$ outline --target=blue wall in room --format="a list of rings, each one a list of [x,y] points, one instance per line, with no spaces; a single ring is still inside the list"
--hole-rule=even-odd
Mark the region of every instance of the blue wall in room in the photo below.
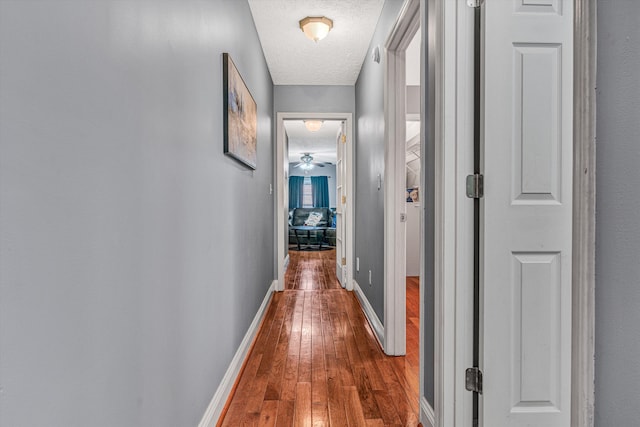
[[[0,1],[0,254],[0,426],[178,427],[198,424],[274,278],[274,200],[268,189],[273,180],[273,86],[246,1],[31,1]],[[222,52],[229,52],[258,104],[258,168],[253,172],[223,154],[222,91]]]

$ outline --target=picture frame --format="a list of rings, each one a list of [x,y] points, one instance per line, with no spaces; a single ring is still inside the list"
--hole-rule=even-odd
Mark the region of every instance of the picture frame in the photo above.
[[[229,54],[223,52],[223,104],[224,126],[224,153],[254,170],[257,168],[257,106],[255,101]]]
[[[418,203],[419,201],[419,188],[417,187],[413,187],[411,188],[407,188],[406,191],[406,202],[411,203]]]

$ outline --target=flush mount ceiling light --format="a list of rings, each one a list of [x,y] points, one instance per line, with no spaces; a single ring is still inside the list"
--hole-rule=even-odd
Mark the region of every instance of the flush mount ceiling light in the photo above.
[[[311,132],[318,132],[322,126],[324,121],[320,120],[304,120],[305,127]]]
[[[333,22],[330,18],[324,17],[307,17],[299,21],[300,28],[304,33],[307,37],[316,42],[326,37],[333,26]]]

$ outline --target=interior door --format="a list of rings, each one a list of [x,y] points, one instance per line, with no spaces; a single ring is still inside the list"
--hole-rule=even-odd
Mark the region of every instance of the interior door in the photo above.
[[[481,365],[484,383],[480,405],[482,425],[486,427],[569,427],[571,407],[571,329],[572,171],[573,1],[566,0],[485,0],[484,5],[484,162],[482,306],[481,321]]]
[[[336,166],[336,275],[342,287],[345,287],[346,281],[346,249],[344,244],[346,236],[345,221],[346,193],[346,166],[345,162],[347,141],[344,121],[340,127],[340,131],[337,137],[336,148],[337,155]]]

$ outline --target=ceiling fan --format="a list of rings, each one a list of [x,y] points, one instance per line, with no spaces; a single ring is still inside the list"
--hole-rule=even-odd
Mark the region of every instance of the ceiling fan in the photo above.
[[[303,155],[300,159],[301,161],[292,167],[295,168],[300,167],[301,169],[308,170],[312,169],[315,166],[321,167],[325,167],[326,164],[332,164],[329,162],[315,162],[313,161],[313,157],[310,155],[314,153],[303,153]]]

